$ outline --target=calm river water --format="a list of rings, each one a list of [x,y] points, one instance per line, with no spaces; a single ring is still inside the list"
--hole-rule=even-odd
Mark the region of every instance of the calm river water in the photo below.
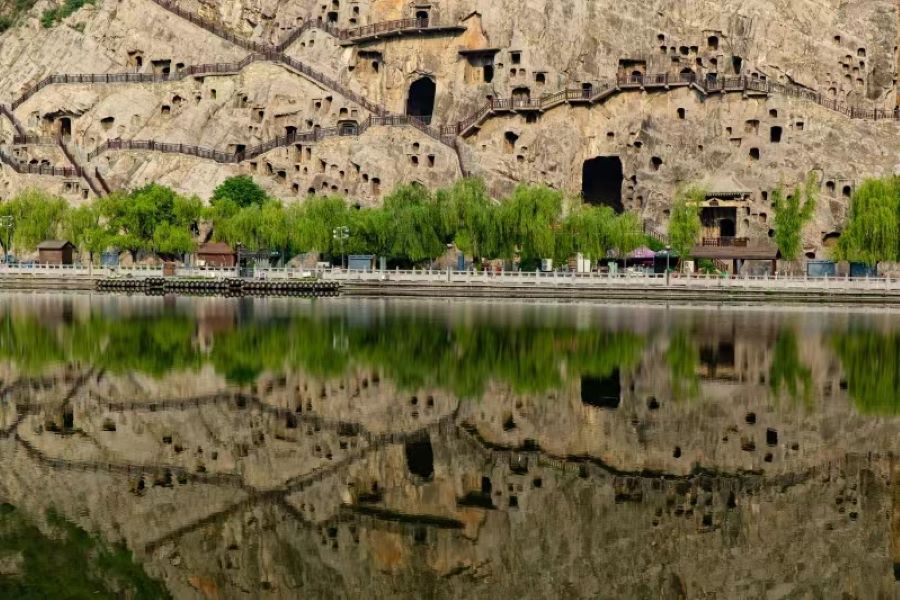
[[[26,294],[0,296],[0,598],[491,598],[894,598],[900,590],[900,325],[900,313],[874,308],[809,308],[327,300],[141,298]]]

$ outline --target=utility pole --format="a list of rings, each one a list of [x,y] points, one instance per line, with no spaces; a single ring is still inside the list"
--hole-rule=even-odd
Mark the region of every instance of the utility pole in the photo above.
[[[333,228],[333,239],[339,242],[341,253],[341,268],[345,270],[345,258],[344,247],[345,241],[350,237],[350,229],[346,226],[341,226]]]

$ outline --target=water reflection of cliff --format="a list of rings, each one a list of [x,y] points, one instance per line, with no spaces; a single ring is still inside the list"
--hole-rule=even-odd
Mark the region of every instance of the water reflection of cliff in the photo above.
[[[892,413],[892,403],[865,402],[891,384],[854,388],[865,361],[850,362],[859,352],[887,352],[897,341],[897,317],[726,311],[703,312],[582,306],[497,308],[483,305],[323,304],[293,308],[275,304],[179,303],[166,309],[114,302],[100,313],[76,303],[64,321],[11,305],[2,344],[5,441],[0,439],[0,494],[38,513],[51,506],[88,529],[127,543],[178,597],[557,597],[561,590],[572,597],[760,597],[774,588],[787,595],[845,592],[856,597],[891,596],[895,587],[892,566],[900,557],[900,511],[895,511],[894,463],[885,457],[900,450],[899,423],[867,412]],[[20,359],[12,345],[26,333],[46,339],[52,360]],[[161,353],[142,366],[126,350]],[[30,315],[33,329],[16,329]],[[166,323],[158,331],[139,322]]]

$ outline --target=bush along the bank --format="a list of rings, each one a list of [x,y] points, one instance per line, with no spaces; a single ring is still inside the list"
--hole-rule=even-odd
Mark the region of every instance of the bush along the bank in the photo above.
[[[176,260],[195,250],[202,231],[212,230],[212,238],[254,253],[266,253],[281,264],[297,254],[317,253],[333,260],[343,254],[368,254],[386,258],[392,265],[409,267],[428,264],[454,247],[474,259],[500,259],[515,261],[524,268],[532,268],[548,257],[562,262],[577,253],[600,260],[612,249],[625,254],[648,242],[635,214],[616,215],[611,208],[583,204],[581,200],[544,186],[519,186],[509,197],[499,200],[491,199],[481,179],[465,179],[433,192],[417,184],[398,186],[379,207],[356,207],[340,196],[311,196],[303,201],[288,203],[270,197],[249,176],[232,177],[216,188],[207,206],[199,198],[182,196],[164,186],[152,184],[128,192],[120,191],[80,207],[69,207],[64,200],[33,190],[0,204],[0,215],[13,216],[11,230],[0,230],[0,245],[9,244],[11,253],[28,254],[46,239],[67,239],[90,261],[109,248],[130,252],[133,258],[151,253],[165,260]],[[335,228],[347,228],[346,240],[334,235]]]

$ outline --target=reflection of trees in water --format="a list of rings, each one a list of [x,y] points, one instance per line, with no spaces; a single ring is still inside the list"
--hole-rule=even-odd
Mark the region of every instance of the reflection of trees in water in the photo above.
[[[883,333],[871,330],[857,330],[844,333],[836,334],[832,337],[832,344],[843,365],[847,383],[848,392],[861,412],[866,413],[893,414],[900,413],[900,333]]]
[[[490,381],[502,382],[521,394],[557,388],[583,375],[602,377],[637,364],[645,341],[641,336],[627,332],[534,325],[514,326],[485,323],[447,324],[425,319],[399,317],[357,327],[343,318],[318,319],[307,317],[284,318],[247,323],[215,334],[211,348],[205,350],[196,341],[197,322],[189,317],[168,315],[149,318],[95,318],[75,323],[46,326],[35,318],[7,319],[6,327],[0,327],[0,356],[10,359],[28,372],[58,364],[78,362],[115,372],[135,371],[159,376],[173,370],[193,370],[208,362],[232,382],[249,383],[262,373],[301,369],[315,376],[338,377],[352,368],[375,369],[401,388],[438,387],[464,397],[480,396]]]
[[[700,349],[687,330],[681,329],[674,333],[665,354],[665,358],[669,368],[671,381],[672,392],[674,399],[685,400],[695,398],[699,392],[699,380],[698,373],[700,362]]]
[[[786,328],[779,332],[772,353],[772,357],[769,375],[770,385],[775,398],[779,398],[784,391],[791,400],[801,400],[808,407],[812,402],[812,370],[801,360],[795,330]]]
[[[150,578],[133,559],[132,553],[123,546],[109,544],[68,521],[53,510],[47,512],[45,521],[39,524],[8,503],[0,506],[0,552],[5,556],[21,556],[21,564],[15,577],[0,577],[0,597],[23,599],[54,598],[84,599],[102,597],[129,597],[138,600],[169,598],[169,594],[161,583]]]
[[[161,316],[151,320],[138,318],[120,319],[93,318],[68,324],[46,325],[36,318],[12,318],[8,313],[0,325],[0,356],[11,360],[26,373],[35,373],[52,366],[78,362],[116,372],[137,371],[159,376],[173,370],[194,369],[200,365],[200,358],[193,344],[194,322],[183,316]]]

